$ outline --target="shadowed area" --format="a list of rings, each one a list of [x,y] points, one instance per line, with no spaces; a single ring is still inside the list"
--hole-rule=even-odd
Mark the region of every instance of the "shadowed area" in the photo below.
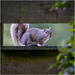
[[[50,70],[49,71],[49,67],[54,61],[55,63],[56,57],[56,56],[58,53],[58,51],[2,51],[2,56],[1,54],[2,58],[1,56],[2,60],[1,61],[2,65],[1,66],[2,70],[2,74],[16,74],[14,73],[19,74],[57,74],[59,71],[60,70],[55,68],[57,68],[57,66],[54,68]]]

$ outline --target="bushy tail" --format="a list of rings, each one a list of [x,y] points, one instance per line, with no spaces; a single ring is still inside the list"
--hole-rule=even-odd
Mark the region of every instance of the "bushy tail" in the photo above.
[[[20,24],[18,23],[15,23],[11,24],[11,26],[10,30],[11,34],[10,32],[12,39],[15,46],[21,46],[20,40],[22,36],[29,28],[29,24],[25,23]]]

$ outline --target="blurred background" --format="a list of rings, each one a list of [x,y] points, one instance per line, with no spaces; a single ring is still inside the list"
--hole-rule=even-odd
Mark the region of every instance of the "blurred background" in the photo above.
[[[53,35],[51,39],[48,39],[50,40],[45,43],[49,46],[65,46],[65,41],[70,39],[70,37],[74,34],[70,32],[69,33],[69,29],[70,29],[74,28],[68,24],[70,23],[29,23],[30,27],[28,28],[36,28],[43,29],[44,26],[47,30],[50,26],[53,33]],[[10,31],[11,23],[4,23],[3,26],[4,24],[3,38],[3,46],[14,46],[10,33]]]

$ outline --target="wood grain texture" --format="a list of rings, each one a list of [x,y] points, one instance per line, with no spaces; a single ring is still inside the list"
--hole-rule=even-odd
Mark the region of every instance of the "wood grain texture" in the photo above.
[[[2,69],[1,73],[4,74],[57,74],[58,73],[60,69],[57,69],[58,66],[57,66],[54,68],[50,70],[49,71],[49,66],[56,61],[56,56],[58,53],[58,51],[40,51],[42,50],[38,51],[23,51],[25,50],[21,51],[16,51],[18,50],[14,51],[13,50],[9,51],[2,51],[1,57],[2,55],[1,59],[2,57],[1,63],[2,61],[1,69]]]
[[[20,23],[18,22],[25,23],[67,23],[71,21],[71,17],[74,16],[74,2],[72,1],[70,1],[71,8],[68,8],[65,10],[60,9],[56,12],[58,12],[58,17],[54,14],[56,13],[51,12],[53,13],[48,12],[48,11],[55,3],[55,1],[2,1],[1,4],[1,19],[2,23]]]

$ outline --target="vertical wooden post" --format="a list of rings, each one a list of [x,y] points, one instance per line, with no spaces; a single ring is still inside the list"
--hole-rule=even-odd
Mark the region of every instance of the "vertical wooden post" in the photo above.
[[[0,23],[0,36],[1,34],[0,39],[0,46],[3,46],[3,26],[4,28],[3,23]]]

